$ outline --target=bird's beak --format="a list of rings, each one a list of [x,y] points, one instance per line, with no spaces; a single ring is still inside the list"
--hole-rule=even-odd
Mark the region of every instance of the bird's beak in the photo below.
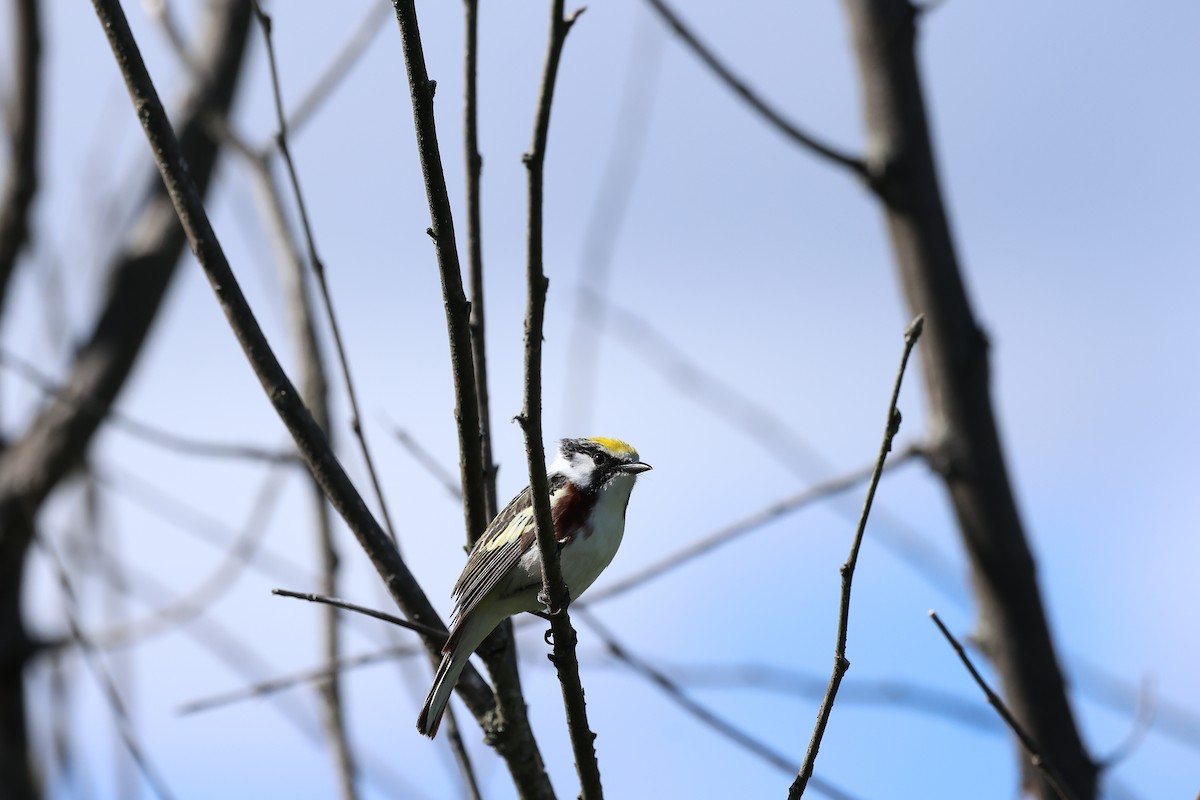
[[[621,472],[627,474],[637,474],[648,471],[652,469],[650,465],[643,462],[632,462],[621,467]]]

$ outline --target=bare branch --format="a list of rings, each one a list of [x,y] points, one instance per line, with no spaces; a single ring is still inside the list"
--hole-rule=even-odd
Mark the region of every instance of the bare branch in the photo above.
[[[432,222],[428,232],[434,242],[443,291],[456,400],[455,414],[458,425],[461,479],[468,546],[474,545],[488,525],[486,484],[489,465],[484,462],[481,437],[481,424],[470,329],[469,305],[464,294],[452,214],[438,142],[433,102],[436,85],[428,76],[414,0],[392,0],[400,30],[420,158]],[[553,791],[529,723],[517,673],[510,626],[504,623],[486,639],[482,653],[496,684],[495,698],[500,714],[485,716],[476,714],[490,741],[504,759],[520,792],[530,797],[553,798]],[[461,678],[456,690],[462,692]]]
[[[551,510],[543,444],[542,412],[542,349],[546,293],[549,282],[544,271],[543,240],[544,197],[544,166],[552,104],[560,59],[567,34],[581,11],[565,17],[563,0],[552,0],[550,30],[546,58],[536,111],[532,145],[524,158],[528,179],[527,283],[528,294],[525,327],[525,380],[523,409],[517,419],[525,435],[531,497],[542,570],[542,590],[540,598],[546,605],[553,635],[553,661],[560,680],[571,742],[583,800],[601,800],[603,793],[592,733],[588,725],[586,708],[576,652],[577,637],[569,617],[570,595],[563,577]]]
[[[445,303],[456,399],[455,414],[459,424],[460,459],[468,544],[472,545],[484,531],[489,521],[485,512],[484,471],[479,434],[480,425],[469,324],[470,309],[463,288],[452,213],[438,144],[433,102],[435,87],[428,74],[413,0],[392,0],[402,38],[404,59],[409,81],[419,153],[431,215],[431,227],[427,230],[434,242]]]
[[[647,0],[656,13],[670,26],[684,43],[713,71],[716,76],[775,128],[792,141],[824,159],[847,169],[860,177],[866,178],[867,170],[864,162],[821,142],[784,118],[782,114],[762,99],[739,78],[702,43],[663,0]]]
[[[917,316],[905,330],[905,345],[890,400],[884,434],[848,559],[840,570],[842,583],[834,667],[827,691],[820,708],[816,725],[802,766],[789,791],[789,800],[799,800],[808,784],[840,684],[850,664],[845,655],[853,575],[875,493],[884,468],[885,462],[901,423],[901,417],[897,404],[905,370],[910,356],[921,334],[924,323],[924,316]]]
[[[494,463],[486,350],[480,187],[482,163],[478,142],[478,105],[477,82],[478,42],[478,0],[465,0],[464,87],[464,151],[466,163],[466,200],[470,298],[469,325],[473,374],[478,416],[483,489],[484,517],[490,521],[496,516],[498,509],[496,482],[497,467]],[[503,707],[514,707],[524,703],[518,675],[511,621],[506,619],[489,636],[487,662],[492,673],[499,704]],[[473,769],[462,746],[453,709],[448,709],[451,744],[463,771],[469,793],[477,800],[480,796]],[[468,544],[473,543],[473,535],[468,531]],[[455,485],[451,481],[443,484],[449,487]],[[430,467],[435,463],[431,460],[425,466]]]
[[[478,0],[465,0],[464,93],[464,146],[466,166],[466,194],[467,234],[470,292],[470,314],[469,323],[472,359],[480,428],[480,437],[484,484],[485,516],[490,522],[498,511],[496,484],[496,466],[493,462],[488,374],[486,351],[484,289],[482,252],[481,189],[482,158],[479,151],[477,74],[478,68]]]
[[[269,399],[296,442],[301,455],[335,507],[346,520],[391,593],[412,620],[441,621],[389,539],[370,512],[330,448],[323,432],[313,419],[271,349],[243,295],[213,229],[181,153],[177,141],[151,81],[118,0],[92,0],[124,77],[164,182],[191,245],[225,313]],[[460,680],[459,691],[476,715],[486,715],[493,702],[492,694],[477,672],[468,667]],[[435,654],[440,644],[427,636],[425,645]]]
[[[1031,763],[1043,772],[1061,800],[1073,800],[1074,795],[1066,785],[1058,771],[1045,757],[1037,744],[1010,712],[1000,697],[995,693],[981,676],[958,640],[954,637],[935,612],[931,610],[928,614],[944,636],[957,653],[960,659],[991,704],[1020,741],[1030,755]]]
[[[337,598],[276,588],[272,590],[272,594],[279,596],[299,599],[332,606],[348,610],[378,619],[421,634],[432,639],[440,638],[444,642],[448,634],[445,628],[441,628],[407,620],[387,613],[348,602]]]

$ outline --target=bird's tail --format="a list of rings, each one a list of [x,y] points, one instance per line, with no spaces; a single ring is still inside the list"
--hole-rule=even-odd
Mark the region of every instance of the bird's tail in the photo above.
[[[427,697],[417,720],[417,728],[420,733],[432,739],[436,736],[441,720],[455,685],[469,657],[469,653],[460,657],[455,650],[444,655],[435,676],[433,685]]]
[[[487,626],[486,621],[479,619],[479,615],[472,615],[453,627],[443,649],[444,654],[435,675],[433,685],[420,712],[417,722],[417,728],[420,733],[432,739],[436,736],[444,712],[459,678],[471,655],[495,625]]]

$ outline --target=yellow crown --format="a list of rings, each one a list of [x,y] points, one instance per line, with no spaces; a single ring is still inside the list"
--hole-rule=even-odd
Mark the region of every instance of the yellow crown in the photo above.
[[[637,451],[628,443],[618,439],[603,437],[589,437],[588,441],[594,442],[605,448],[615,456],[620,458],[631,457],[637,458]]]

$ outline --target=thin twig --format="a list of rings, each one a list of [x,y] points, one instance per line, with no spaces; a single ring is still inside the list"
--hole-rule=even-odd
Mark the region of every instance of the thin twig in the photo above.
[[[906,328],[904,347],[888,407],[885,430],[849,556],[840,571],[842,583],[834,667],[827,691],[820,708],[817,720],[803,764],[789,791],[789,800],[799,800],[810,780],[817,755],[840,684],[850,664],[845,655],[853,575],[875,493],[894,439],[901,425],[901,416],[897,406],[899,394],[908,360],[923,330],[924,316],[919,314]]]
[[[1031,763],[1042,772],[1053,789],[1061,800],[1073,800],[1074,796],[1057,770],[1043,755],[1038,745],[1011,713],[1002,700],[990,687],[982,677],[959,641],[954,637],[935,612],[931,610],[929,615],[956,653],[990,703],[1021,742],[1030,756]]]
[[[460,460],[468,545],[472,545],[483,533],[489,521],[485,513],[484,470],[479,432],[477,388],[475,384],[469,323],[470,308],[464,292],[452,212],[438,143],[433,101],[436,83],[429,78],[415,8],[415,0],[392,0],[401,34],[403,55],[409,82],[419,154],[430,211],[431,225],[427,231],[434,242],[446,311],[459,432]]]
[[[440,638],[444,642],[447,635],[446,629],[411,621],[387,613],[355,604],[336,598],[314,594],[276,588],[271,591],[274,595],[304,600],[317,603],[329,605],[372,617],[422,634],[431,638]]]
[[[478,0],[464,0],[464,147],[466,183],[467,244],[470,294],[469,328],[474,385],[478,419],[485,519],[493,520],[498,512],[496,481],[497,469],[494,461],[486,348],[486,330],[482,247],[481,190],[482,159],[478,139]],[[498,702],[502,707],[517,707],[524,703],[517,670],[516,649],[511,620],[506,619],[488,637],[486,662],[492,674]],[[466,764],[467,787],[473,798],[478,800],[480,793],[464,749],[460,754],[457,742],[456,721],[451,708],[449,716],[451,743],[460,762]],[[463,494],[452,479],[441,482],[461,498]],[[467,547],[473,546],[477,534],[468,530]],[[426,468],[436,472],[436,462],[431,459],[425,462]],[[415,443],[410,441],[410,452],[420,459]]]
[[[164,800],[174,797],[162,775],[152,762],[139,741],[124,702],[113,678],[92,643],[83,635],[77,613],[79,600],[61,557],[52,543],[44,536],[35,536],[34,542],[46,554],[59,583],[65,599],[64,614],[72,637],[78,644],[86,662],[96,678],[113,715],[118,732],[126,748],[154,793]]]
[[[466,166],[466,202],[470,300],[469,330],[479,423],[484,486],[485,516],[489,521],[498,513],[496,483],[497,468],[493,460],[487,361],[482,247],[481,194],[482,157],[479,151],[477,74],[478,70],[478,0],[465,0],[464,95],[464,146]]]
[[[541,600],[546,604],[553,636],[553,656],[561,686],[575,763],[580,780],[582,800],[601,800],[603,792],[594,744],[595,735],[590,730],[576,652],[577,637],[569,617],[570,594],[563,577],[550,505],[543,444],[542,409],[542,350],[546,294],[549,281],[545,275],[543,250],[544,204],[544,170],[552,103],[565,37],[583,9],[564,15],[564,0],[553,0],[546,58],[538,100],[531,148],[524,158],[528,178],[527,285],[528,294],[525,327],[525,380],[523,409],[517,419],[524,432],[531,493],[542,572]]]
[[[787,774],[793,774],[799,769],[794,760],[780,753],[688,696],[675,681],[661,671],[634,655],[617,640],[613,633],[592,614],[581,609],[578,614],[601,640],[612,656],[639,675],[645,678],[671,701],[705,725],[777,769]],[[812,777],[812,785],[815,790],[837,800],[851,800],[851,795],[818,777]]]
[[[393,542],[397,543],[396,533],[361,421],[361,413],[337,316],[334,310],[324,264],[317,252],[314,235],[306,203],[300,187],[298,175],[288,142],[287,118],[283,108],[282,93],[271,28],[271,19],[263,10],[258,0],[253,0],[255,14],[263,32],[269,64],[276,116],[279,127],[276,143],[286,168],[304,234],[309,261],[322,299],[341,371],[351,413],[350,426],[356,439],[387,531]]]
[[[61,785],[68,785],[73,782],[78,786],[96,785],[94,781],[88,779],[85,767],[75,750],[72,730],[75,716],[72,712],[72,692],[77,684],[73,674],[68,674],[69,661],[66,649],[58,649],[51,652],[41,666],[47,671],[48,693],[46,718],[48,722],[50,744],[45,768],[46,774],[55,776]]]
[[[775,128],[797,144],[827,160],[850,170],[861,178],[867,178],[867,166],[862,160],[851,156],[821,142],[789,121],[778,111],[764,100],[739,78],[686,26],[678,15],[662,0],[646,0],[651,6],[689,48],[731,89]]]
[[[282,156],[302,225],[308,257],[320,293],[333,339],[351,413],[350,426],[358,445],[387,531],[395,544],[398,539],[361,421],[360,409],[339,324],[328,285],[324,263],[318,255],[312,225],[289,144],[289,128],[283,105],[282,92],[271,21],[257,0],[254,11],[264,35],[278,128],[274,143]],[[294,325],[303,367],[303,399],[313,411],[316,422],[332,438],[332,423],[329,411],[328,383],[303,263],[283,213],[283,203],[265,152],[256,162],[259,184],[267,193],[267,206],[288,258],[282,259],[290,278]],[[356,800],[358,793],[355,781],[356,768],[342,709],[340,676],[334,673],[319,687],[323,704],[325,729],[334,753],[341,795],[346,800]],[[337,592],[336,574],[339,560],[334,543],[328,506],[316,480],[311,481],[322,569],[321,589],[327,596]],[[340,656],[339,622],[342,617],[331,606],[323,619],[323,639],[328,663],[336,664]],[[331,81],[325,88],[330,91],[341,77],[326,73]],[[353,58],[341,65],[348,70]]]
[[[355,535],[395,599],[413,620],[440,622],[439,617],[383,529],[379,525],[332,452],[322,430],[316,424],[273,353],[244,296],[212,228],[197,189],[190,176],[171,125],[162,106],[118,0],[92,0],[125,80],[157,165],[190,244],[270,401],[296,442],[301,455]],[[485,717],[493,706],[493,695],[479,674],[468,665],[459,681],[458,690],[478,717]],[[433,655],[440,650],[440,643],[426,636],[426,645]]]

